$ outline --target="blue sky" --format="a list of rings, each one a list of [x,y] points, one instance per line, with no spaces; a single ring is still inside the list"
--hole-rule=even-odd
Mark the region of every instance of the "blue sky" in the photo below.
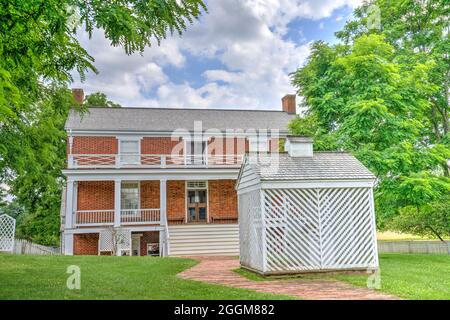
[[[295,92],[289,81],[289,73],[302,66],[308,56],[310,43],[316,40],[335,42],[334,33],[342,28],[356,6],[360,4],[359,0],[207,0],[208,13],[202,15],[201,19],[189,27],[182,37],[174,36],[164,40],[160,46],[155,45],[146,49],[143,55],[136,54],[129,56],[124,54],[123,49],[111,46],[100,30],[96,31],[92,39],[88,39],[85,34],[80,33],[80,41],[94,58],[99,74],[89,74],[84,83],[75,82],[73,86],[85,88],[86,93],[98,91],[106,92],[110,99],[128,107],[180,107],[211,108],[274,109],[280,109],[280,100],[283,94]]]

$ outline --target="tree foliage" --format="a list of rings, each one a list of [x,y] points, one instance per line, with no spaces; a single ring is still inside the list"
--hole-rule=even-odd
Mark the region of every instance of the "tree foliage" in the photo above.
[[[290,125],[292,133],[306,133],[315,137],[317,149],[348,150],[372,170],[377,177],[376,198],[378,225],[382,227],[395,216],[411,207],[417,208],[428,207],[439,199],[448,200],[445,195],[450,193],[449,163],[450,155],[450,134],[448,130],[448,82],[449,68],[448,52],[449,44],[448,21],[449,3],[438,0],[418,1],[414,0],[392,1],[377,0],[368,2],[355,11],[355,20],[347,23],[343,30],[337,33],[340,43],[332,45],[320,41],[313,44],[307,64],[292,74],[292,81],[303,98],[302,107],[305,111],[305,116],[294,120]],[[375,3],[381,10],[381,30],[366,28],[368,8]],[[390,224],[391,228],[400,224]]]
[[[79,43],[76,33],[87,32],[90,36],[96,27],[101,29],[114,46],[122,46],[127,54],[140,53],[154,42],[158,43],[168,35],[181,32],[206,9],[202,0],[151,0],[147,1],[133,0],[107,1],[101,0],[19,0],[0,2],[0,183],[8,185],[18,204],[27,213],[21,230],[32,240],[45,244],[57,244],[59,228],[59,211],[61,190],[64,180],[60,173],[65,164],[65,140],[64,123],[71,106],[77,106],[68,89],[75,71],[83,80],[87,71],[97,72],[93,63],[94,59]],[[106,100],[106,106],[114,106]]]
[[[83,103],[83,104],[86,108],[93,107],[97,107],[116,108],[120,108],[121,106],[120,104],[110,101],[104,93],[100,92],[96,92],[89,95],[87,95]]]

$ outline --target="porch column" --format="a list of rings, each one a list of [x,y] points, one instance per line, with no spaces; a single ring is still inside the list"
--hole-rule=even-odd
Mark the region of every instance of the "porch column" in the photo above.
[[[116,227],[120,226],[121,222],[121,180],[118,179],[114,181],[115,185],[114,192],[114,226]]]
[[[167,184],[167,180],[163,179],[161,180],[160,181],[160,215],[161,225],[165,225],[167,221],[166,212],[167,203],[166,196]]]
[[[73,255],[73,243],[74,237],[72,233],[64,233],[64,255]]]
[[[162,250],[162,256],[168,256],[170,251],[169,246],[169,242],[167,230],[168,226],[166,211],[167,205],[166,193],[167,189],[167,180],[161,178],[160,183],[160,225],[164,227],[162,229],[160,232],[160,253]]]
[[[74,204],[74,189],[75,181],[73,180],[67,180],[66,197],[66,202],[65,223],[65,229],[72,229],[73,227]]]

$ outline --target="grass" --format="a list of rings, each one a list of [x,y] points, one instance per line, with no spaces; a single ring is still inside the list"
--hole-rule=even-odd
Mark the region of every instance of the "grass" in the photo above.
[[[261,293],[249,290],[239,289],[188,280],[180,279],[176,274],[195,265],[196,261],[189,259],[175,258],[141,257],[75,256],[49,256],[0,254],[0,299],[286,299],[291,297]],[[66,286],[66,282],[69,275],[66,272],[69,265],[78,265],[81,270],[81,290],[69,290]]]
[[[424,300],[433,299],[450,299],[450,255],[418,254],[396,254],[386,253],[380,255],[381,287],[381,291],[387,293],[395,295],[401,298],[408,299]],[[331,278],[352,283],[357,286],[367,287],[367,275],[332,275],[328,276],[322,275],[275,276],[265,277],[243,269],[236,269],[234,271],[254,281],[305,279],[318,279]]]
[[[380,254],[381,286],[381,291],[396,295],[402,298],[419,300],[440,299],[450,300],[450,255],[424,254],[386,254]],[[337,279],[347,281],[355,285],[362,286],[366,286],[367,276],[345,275],[336,276]]]

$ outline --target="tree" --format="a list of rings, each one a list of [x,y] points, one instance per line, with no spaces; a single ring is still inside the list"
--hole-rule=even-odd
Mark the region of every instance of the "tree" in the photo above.
[[[387,226],[392,218],[410,206],[421,208],[438,198],[449,201],[441,195],[450,194],[450,179],[448,175],[448,161],[450,154],[449,136],[446,132],[444,119],[436,126],[436,114],[444,114],[448,104],[441,106],[441,110],[433,113],[444,82],[437,81],[436,68],[441,62],[432,55],[421,54],[407,39],[415,38],[410,28],[398,32],[399,25],[409,16],[404,9],[412,1],[406,0],[399,2],[373,1],[356,10],[356,20],[348,23],[342,32],[337,33],[342,42],[335,45],[318,42],[314,43],[307,64],[292,74],[292,82],[304,98],[302,104],[306,116],[295,120],[289,125],[293,133],[301,132],[305,125],[318,142],[318,149],[345,150],[349,151],[370,168],[377,178],[375,197],[377,209],[377,220],[379,227]],[[369,30],[365,27],[368,6],[374,3],[380,5],[382,16],[382,33],[378,30]],[[418,193],[407,187],[419,182],[425,187],[420,190],[428,197],[423,197],[421,202],[417,202]],[[443,12],[442,7],[434,9],[432,5],[429,13],[439,21]],[[446,40],[436,37],[436,43],[443,44]],[[437,6],[443,6],[444,2],[432,1]],[[387,16],[388,21],[383,20]]]
[[[450,117],[449,97],[450,65],[449,60],[450,44],[449,37],[450,26],[449,19],[450,5],[448,1],[442,0],[405,0],[401,1],[373,0],[365,3],[355,11],[356,20],[347,24],[342,31],[337,33],[338,37],[348,44],[361,35],[376,31],[367,29],[366,24],[368,17],[369,7],[375,5],[380,8],[382,27],[382,31],[389,43],[396,49],[396,58],[406,64],[426,63],[432,61],[433,65],[428,71],[429,77],[428,81],[433,84],[435,90],[427,92],[424,96],[428,99],[430,107],[427,111],[428,120],[431,124],[428,134],[432,143],[442,143],[449,147]],[[450,169],[445,160],[441,165],[445,175],[450,177]]]
[[[411,233],[423,236],[436,237],[443,242],[445,237],[450,237],[450,199],[447,198],[443,201],[436,201],[419,207],[407,206],[400,209],[399,215],[393,218],[392,222],[390,223],[390,227],[401,232]]]
[[[111,40],[111,45],[123,47],[127,54],[142,53],[145,47],[161,41],[169,34],[180,33],[207,8],[201,0],[171,0],[149,1],[127,0],[115,1],[53,0],[18,0],[13,2],[5,1],[0,3],[0,98],[0,183],[8,185],[19,206],[24,208],[26,216],[23,227],[24,232],[31,240],[45,244],[54,245],[58,242],[61,188],[64,183],[61,171],[65,163],[65,133],[63,129],[70,107],[83,108],[74,101],[68,88],[72,80],[72,72],[76,71],[83,81],[87,71],[97,72],[93,64],[94,58],[82,47],[77,39],[77,32],[87,32],[90,36],[95,28],[102,29],[106,37]]]
[[[106,94],[100,92],[96,92],[89,95],[87,95],[84,101],[83,105],[88,108],[89,107],[102,107],[113,108],[117,108],[121,107],[121,105],[117,103],[111,102],[113,101],[108,100]]]

